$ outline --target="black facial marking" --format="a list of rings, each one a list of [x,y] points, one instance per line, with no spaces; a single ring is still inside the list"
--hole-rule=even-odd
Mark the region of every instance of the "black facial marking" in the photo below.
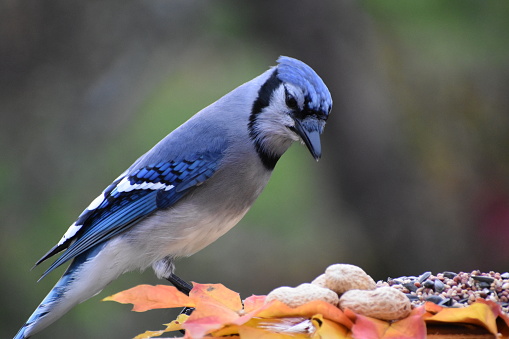
[[[269,170],[273,170],[279,158],[279,157],[267,151],[262,145],[259,136],[259,132],[255,128],[258,115],[262,110],[270,104],[270,99],[273,92],[281,85],[282,81],[278,77],[278,73],[275,69],[272,74],[259,90],[257,100],[254,102],[248,125],[249,134],[255,145],[256,150],[264,166]]]
[[[271,96],[275,89],[279,87],[282,82],[278,77],[278,73],[276,69],[274,71],[267,81],[263,84],[258,93],[258,98],[254,103],[252,108],[252,112],[250,118],[250,124],[253,124],[257,114],[261,112],[263,108],[267,107],[269,105]]]

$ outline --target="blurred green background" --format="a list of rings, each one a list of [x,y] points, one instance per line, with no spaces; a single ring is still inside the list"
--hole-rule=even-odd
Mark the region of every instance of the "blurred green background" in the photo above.
[[[293,286],[312,280],[330,264],[342,262],[359,265],[376,279],[434,271],[509,271],[509,6],[507,1],[410,1],[290,1],[176,0],[48,1],[6,0],[0,1],[0,212],[1,218],[0,255],[0,338],[12,337],[57,280],[63,269],[36,283],[46,266],[30,271],[31,265],[59,240],[62,234],[94,197],[140,155],[193,114],[237,86],[265,71],[281,55],[291,55],[311,65],[328,84],[335,103],[323,139],[323,159],[315,164],[305,148],[295,144],[279,163],[270,183],[251,211],[232,231],[201,252],[177,263],[177,274],[186,279],[203,283],[222,283],[244,296],[267,293],[279,285]],[[150,271],[128,273],[41,333],[37,338],[129,338],[148,329],[159,329],[176,314],[165,310],[137,314],[129,306],[99,301],[106,296],[141,283],[161,284]]]

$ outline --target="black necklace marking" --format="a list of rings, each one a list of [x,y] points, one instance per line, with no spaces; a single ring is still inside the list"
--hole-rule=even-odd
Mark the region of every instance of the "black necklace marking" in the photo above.
[[[270,104],[270,99],[274,91],[280,86],[282,82],[278,77],[277,68],[263,85],[258,92],[258,97],[253,104],[252,111],[249,120],[248,126],[249,134],[255,145],[255,148],[264,166],[269,170],[273,170],[280,157],[268,151],[262,144],[263,139],[260,136],[260,132],[256,128],[257,119],[262,110]]]

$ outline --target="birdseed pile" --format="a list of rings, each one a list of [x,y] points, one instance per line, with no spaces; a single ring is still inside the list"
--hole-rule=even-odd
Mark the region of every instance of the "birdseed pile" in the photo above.
[[[386,281],[377,281],[377,287],[388,286],[395,288],[406,294],[413,306],[419,306],[428,301],[432,302],[444,307],[465,307],[471,304],[478,298],[490,300],[500,304],[503,312],[509,315],[509,272],[501,273],[495,272],[483,273],[477,270],[468,273],[464,272],[457,273],[453,272],[444,272],[434,275],[430,272],[426,272],[417,277],[415,276],[405,276],[397,278],[390,278]]]

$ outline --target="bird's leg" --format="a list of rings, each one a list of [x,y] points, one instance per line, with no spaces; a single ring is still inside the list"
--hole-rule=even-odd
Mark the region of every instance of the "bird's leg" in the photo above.
[[[187,295],[189,295],[190,292],[192,288],[192,285],[187,282],[179,277],[173,273],[171,273],[166,279],[171,283],[181,292]]]
[[[173,273],[171,273],[166,279],[170,282],[181,292],[187,295],[189,295],[190,292],[193,286]],[[185,307],[181,310],[180,314],[184,314],[188,316],[190,316],[195,309],[194,307]],[[182,333],[185,334],[185,330],[181,330]]]

